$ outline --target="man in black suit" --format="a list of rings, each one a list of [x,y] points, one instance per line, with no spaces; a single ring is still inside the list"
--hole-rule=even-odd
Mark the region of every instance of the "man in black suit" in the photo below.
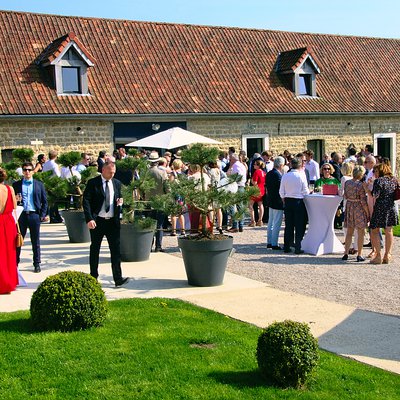
[[[47,202],[46,192],[43,183],[32,178],[34,168],[32,162],[26,162],[22,164],[23,179],[14,183],[13,186],[18,203],[23,206],[24,209],[19,219],[19,223],[21,234],[25,237],[28,228],[29,228],[33,253],[33,260],[34,272],[39,273],[41,270],[40,266],[41,260],[40,237],[40,226],[42,221],[46,221],[46,215],[48,203]],[[17,265],[20,261],[21,248],[17,248]]]
[[[89,180],[83,195],[83,203],[85,218],[91,235],[90,258],[90,273],[94,278],[98,279],[98,268],[100,248],[104,236],[106,236],[110,249],[113,278],[116,286],[121,286],[126,284],[130,278],[123,278],[121,268],[120,245],[120,221],[119,216],[121,207],[123,202],[121,194],[121,182],[113,178],[115,174],[116,170],[115,164],[108,160],[103,166],[101,175]]]

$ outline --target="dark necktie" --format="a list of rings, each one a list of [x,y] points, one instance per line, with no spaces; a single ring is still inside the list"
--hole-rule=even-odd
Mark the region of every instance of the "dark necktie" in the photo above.
[[[110,209],[110,194],[109,187],[108,185],[109,181],[106,181],[105,184],[106,184],[105,189],[105,209],[106,213],[108,213]]]

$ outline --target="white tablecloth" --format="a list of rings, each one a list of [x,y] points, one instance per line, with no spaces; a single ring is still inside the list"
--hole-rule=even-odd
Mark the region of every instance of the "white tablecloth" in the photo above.
[[[318,255],[344,252],[344,247],[335,234],[333,226],[333,223],[336,211],[342,199],[341,196],[313,194],[305,196],[304,201],[307,210],[309,222],[308,230],[302,242],[301,247],[304,252],[309,254]]]

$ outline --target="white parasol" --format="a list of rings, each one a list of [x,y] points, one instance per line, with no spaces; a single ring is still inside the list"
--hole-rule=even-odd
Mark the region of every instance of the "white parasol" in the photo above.
[[[219,144],[220,142],[178,127],[174,127],[139,140],[126,144],[126,146],[134,147],[155,148],[168,149],[172,149],[196,143],[213,144]]]

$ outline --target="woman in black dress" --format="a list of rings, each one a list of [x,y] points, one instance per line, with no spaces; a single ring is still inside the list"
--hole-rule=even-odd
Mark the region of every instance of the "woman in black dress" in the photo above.
[[[398,184],[397,179],[392,176],[390,165],[384,163],[377,165],[379,176],[374,182],[372,192],[375,202],[374,208],[370,223],[372,247],[376,249],[376,257],[369,262],[372,264],[388,264],[391,258],[391,252],[393,244],[393,226],[398,225],[398,217],[394,203],[394,193]],[[383,259],[381,259],[379,237],[379,229],[385,228],[385,251]]]

